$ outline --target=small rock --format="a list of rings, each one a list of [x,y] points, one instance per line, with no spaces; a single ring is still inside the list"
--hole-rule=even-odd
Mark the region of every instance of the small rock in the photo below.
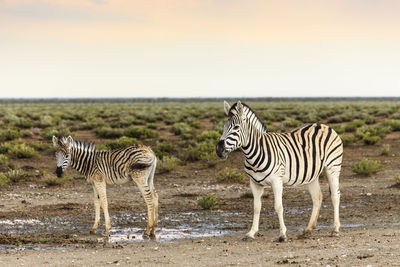
[[[371,193],[366,193],[367,196],[371,196],[373,194]]]

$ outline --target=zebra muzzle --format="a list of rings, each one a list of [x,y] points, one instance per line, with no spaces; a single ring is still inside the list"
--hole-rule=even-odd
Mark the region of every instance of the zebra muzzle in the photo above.
[[[226,159],[227,158],[227,154],[225,150],[225,144],[224,140],[220,140],[217,144],[216,148],[216,152],[217,156],[223,159]]]
[[[62,177],[63,172],[62,167],[57,167],[56,169],[56,173],[57,177],[60,177],[58,178]]]

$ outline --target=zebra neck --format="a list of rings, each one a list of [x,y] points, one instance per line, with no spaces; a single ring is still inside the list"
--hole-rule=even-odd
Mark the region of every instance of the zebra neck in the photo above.
[[[77,143],[79,144],[74,144],[71,153],[71,167],[75,169],[81,173],[85,176],[89,174],[93,167],[96,155],[96,151],[95,151],[94,147],[87,146]]]
[[[268,131],[266,126],[264,124],[258,117],[254,112],[254,111],[249,108],[250,107],[245,106],[244,111],[244,112],[246,115],[246,116],[253,126],[261,132],[266,132]]]
[[[259,139],[262,138],[263,134],[263,132],[262,132],[250,122],[247,122],[246,129],[242,138],[243,138],[242,143],[243,141],[242,149],[246,156],[251,150],[255,149],[254,148],[254,144],[256,144],[260,142]]]

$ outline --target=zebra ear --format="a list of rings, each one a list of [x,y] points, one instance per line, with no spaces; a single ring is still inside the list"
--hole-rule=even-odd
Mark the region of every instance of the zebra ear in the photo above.
[[[243,106],[240,100],[237,102],[236,110],[237,109],[239,115],[242,115],[243,111]]]
[[[59,139],[55,136],[52,137],[53,145],[55,147],[57,147],[58,140]]]
[[[68,149],[70,149],[73,143],[73,138],[70,136],[68,136],[67,139],[67,145]]]
[[[227,101],[224,101],[224,110],[227,117],[229,113],[231,107]]]

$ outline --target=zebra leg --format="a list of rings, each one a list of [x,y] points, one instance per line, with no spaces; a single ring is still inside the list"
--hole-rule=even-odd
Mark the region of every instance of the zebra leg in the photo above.
[[[100,198],[101,209],[102,208],[103,209],[105,221],[105,235],[107,236],[109,235],[109,231],[111,227],[111,223],[108,211],[108,203],[106,193],[106,185],[105,181],[100,182],[96,181],[95,180],[94,185]]]
[[[153,227],[154,217],[154,198],[152,193],[148,185],[147,185],[142,181],[140,181],[141,178],[134,179],[140,191],[141,192],[147,206],[147,211],[148,215],[147,222],[147,226],[143,236],[145,239],[150,237],[150,232]]]
[[[305,233],[311,233],[312,230],[316,228],[320,209],[322,202],[322,193],[320,187],[319,181],[320,180],[316,179],[314,181],[309,184],[308,185],[309,192],[311,196],[313,203],[313,207],[311,217],[308,225],[306,229],[305,228]]]
[[[280,177],[276,179],[273,179],[271,185],[274,193],[275,211],[277,212],[279,220],[280,226],[280,236],[278,240],[279,242],[283,242],[286,241],[286,227],[284,223],[283,214],[282,194],[283,192],[283,183],[281,178]]]
[[[254,207],[253,221],[251,230],[247,233],[245,238],[244,239],[244,240],[253,239],[259,228],[259,220],[262,203],[261,202],[261,198],[264,191],[264,187],[257,184],[252,180],[250,180],[250,187],[252,191],[253,195]]]
[[[154,213],[153,227],[151,231],[150,237],[156,238],[156,229],[158,225],[158,193],[156,192],[154,188],[153,189],[153,201],[154,209],[153,211]]]
[[[95,234],[100,222],[100,198],[99,194],[98,194],[95,186],[93,185],[94,196],[93,200],[94,199],[95,218],[94,224],[90,232],[91,234]]]
[[[330,191],[331,193],[331,198],[334,210],[334,226],[332,234],[334,236],[338,236],[339,232],[340,224],[339,216],[340,194],[339,184],[340,166],[334,166],[336,167],[327,168],[326,171],[328,179]]]

